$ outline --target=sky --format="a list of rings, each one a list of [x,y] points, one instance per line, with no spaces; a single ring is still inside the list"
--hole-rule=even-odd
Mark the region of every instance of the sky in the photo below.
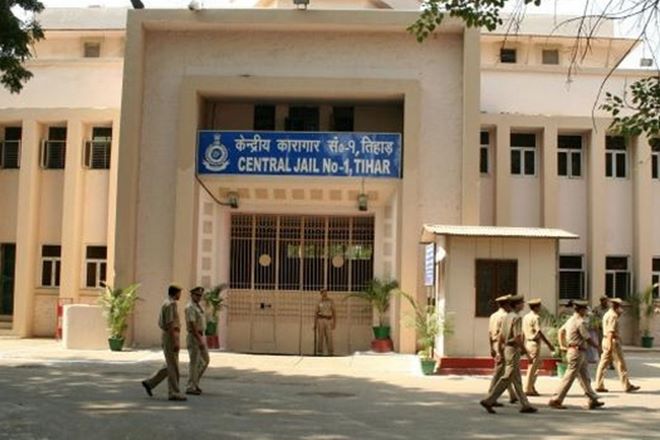
[[[527,6],[527,13],[539,14],[576,15],[583,13],[587,1],[594,11],[607,5],[616,7],[627,2],[633,2],[633,0],[543,0],[540,7]],[[660,65],[660,24],[656,23],[651,28],[654,34],[649,36],[650,44],[644,43],[622,63],[622,67],[639,67],[639,58],[655,58],[654,66]],[[82,7],[91,6],[118,7],[131,7],[130,0],[41,0],[46,7]],[[204,8],[242,8],[249,7],[256,1],[252,0],[203,0]],[[147,8],[186,8],[190,0],[142,0]],[[629,22],[617,27],[616,32],[622,36],[637,36],[639,29],[636,22]],[[506,9],[511,10],[522,0],[509,0]]]

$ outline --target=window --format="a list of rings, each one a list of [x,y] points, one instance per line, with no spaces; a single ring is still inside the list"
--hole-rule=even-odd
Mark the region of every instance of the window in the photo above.
[[[234,263],[230,270],[230,286],[235,289],[316,291],[324,287],[331,291],[347,292],[360,291],[373,276],[374,217],[324,216],[249,215],[239,214],[231,216],[231,234],[230,257]]]
[[[266,131],[275,130],[275,111],[276,109],[274,105],[254,105],[254,113],[253,124],[254,130],[262,130]]]
[[[653,292],[653,297],[660,300],[660,257],[656,257],[652,259],[652,285],[656,286]]]
[[[352,132],[354,129],[354,107],[339,107],[335,106],[333,109],[333,115],[332,126],[334,131],[345,132]]]
[[[581,299],[585,298],[585,275],[582,255],[559,255],[559,299]]]
[[[625,299],[630,293],[630,273],[628,267],[628,256],[608,256],[606,259],[606,294],[608,297]]]
[[[500,62],[503,63],[516,63],[516,49],[506,49],[502,48],[504,49],[500,49]]]
[[[289,115],[285,121],[285,129],[288,131],[319,131],[319,107],[295,106],[289,107]]]
[[[512,133],[510,137],[511,153],[511,175],[528,176],[534,176],[536,167],[536,135],[534,134]]]
[[[21,127],[5,127],[4,132],[4,141],[0,141],[0,168],[7,169],[18,169],[20,162],[20,151],[22,135],[22,131]]]
[[[620,136],[606,136],[606,177],[623,178],[627,177],[627,150],[624,137]]]
[[[559,51],[555,49],[553,50],[542,50],[542,64],[547,65],[558,65],[559,63]]]
[[[109,169],[111,156],[112,131],[112,127],[93,127],[92,132],[92,140],[87,142],[86,141],[85,158],[84,162],[86,167],[90,169]]]
[[[57,245],[44,245],[42,248],[42,268],[41,285],[44,287],[59,287],[60,283],[61,257],[61,246]]]
[[[67,130],[66,127],[50,127],[48,131],[48,139],[43,142],[42,149],[42,155],[41,160],[42,168],[49,169],[64,169],[65,165],[66,145]]]
[[[651,149],[651,160],[652,174],[652,178],[656,179],[660,178],[660,174],[659,170],[660,166],[660,138],[655,138],[650,141]]]
[[[487,317],[496,310],[494,299],[501,295],[510,294],[517,294],[517,260],[493,260],[477,259],[475,263],[476,287],[476,317]]]
[[[485,131],[481,131],[480,136],[480,174],[489,174],[489,143],[490,145],[489,136],[489,132]]]
[[[577,177],[581,177],[582,165],[582,136],[564,135],[560,135],[558,138],[558,175],[561,176],[574,178]]]
[[[106,278],[107,260],[107,246],[87,246],[86,251],[86,281],[85,286],[89,288],[95,288],[102,287],[102,282],[105,282]]]
[[[84,45],[84,55],[83,53],[84,58],[96,58],[100,57],[101,45],[100,43],[96,42],[85,42]]]

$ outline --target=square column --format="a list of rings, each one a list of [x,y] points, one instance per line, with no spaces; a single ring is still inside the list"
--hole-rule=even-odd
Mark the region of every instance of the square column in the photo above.
[[[82,165],[83,126],[82,121],[76,119],[67,121],[66,159],[64,177],[63,201],[62,236],[61,240],[62,252],[62,260],[60,284],[60,297],[78,299],[81,283],[81,274],[82,266],[81,261],[83,228],[84,172]]]
[[[588,153],[587,183],[588,187],[588,238],[587,242],[588,254],[587,260],[590,300],[593,305],[598,304],[598,298],[605,293],[605,264],[606,250],[605,246],[606,240],[606,213],[605,204],[606,198],[605,189],[606,185],[605,170],[605,139],[607,132],[608,122],[598,121],[595,129],[591,131]]]
[[[24,120],[22,126],[22,136],[21,159],[19,174],[17,218],[15,286],[14,311],[13,329],[18,337],[28,337],[32,335],[34,292],[36,281],[36,269],[38,265],[38,228],[41,176],[41,170],[39,165],[40,153],[40,126],[35,120]]]
[[[558,226],[558,187],[557,164],[557,140],[558,132],[557,125],[551,121],[547,121],[543,130],[542,163],[541,167],[542,173],[542,187],[541,191],[542,197],[542,225],[547,228],[554,228]]]
[[[511,221],[510,218],[511,201],[510,186],[510,165],[511,161],[510,146],[510,139],[511,127],[505,123],[501,123],[496,125],[496,145],[495,149],[496,153],[495,168],[495,226],[510,226]]]
[[[633,279],[635,283],[633,289],[640,291],[651,285],[652,262],[653,254],[652,242],[650,238],[652,234],[652,217],[653,213],[652,194],[651,149],[649,139],[642,135],[638,137],[632,147],[632,155],[633,203]]]

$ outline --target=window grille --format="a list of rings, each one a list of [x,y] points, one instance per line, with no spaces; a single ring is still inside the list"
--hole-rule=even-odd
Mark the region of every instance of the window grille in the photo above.
[[[18,169],[20,165],[20,152],[22,135],[22,131],[21,127],[5,127],[4,132],[4,141],[0,141],[0,168],[7,169]]]
[[[619,298],[623,299],[627,298],[630,293],[631,281],[631,275],[629,269],[628,256],[608,256],[606,259],[606,296],[613,298]]]
[[[102,282],[106,282],[107,258],[107,246],[87,246],[86,251],[86,281],[85,286],[89,288],[95,288],[102,287]]]
[[[559,63],[559,51],[555,49],[553,50],[543,50],[542,53],[542,64],[547,65],[558,65]]]
[[[231,217],[230,284],[233,289],[272,290],[292,290],[315,291],[325,288],[331,291],[346,292],[361,290],[373,276],[374,218],[368,217],[262,215],[236,214]]]
[[[60,283],[61,259],[61,246],[57,245],[44,245],[42,248],[42,268],[41,285],[44,287],[59,287]]]
[[[93,169],[110,169],[112,136],[112,127],[94,127],[92,131],[92,140],[85,143],[84,164],[86,168]]]
[[[517,54],[516,49],[500,49],[500,62],[503,63],[515,63],[517,62],[516,57]]]
[[[84,45],[84,49],[83,54],[84,58],[96,58],[100,57],[101,48],[101,44],[97,42],[85,42]]]
[[[652,259],[652,285],[654,285],[653,296],[656,300],[660,298],[660,257],[656,257]]]
[[[581,299],[585,298],[585,274],[582,255],[560,255],[559,260],[559,299]]]

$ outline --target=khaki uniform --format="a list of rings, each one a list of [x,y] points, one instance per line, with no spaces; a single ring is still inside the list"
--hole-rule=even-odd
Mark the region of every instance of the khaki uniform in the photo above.
[[[489,393],[492,391],[504,372],[505,368],[504,353],[500,351],[498,342],[504,320],[508,312],[502,308],[500,308],[489,317],[489,334],[491,349],[494,352],[498,355],[495,359],[495,362],[493,376],[489,388]],[[516,397],[512,384],[508,388],[510,400],[514,400]]]
[[[186,307],[185,311],[187,332],[187,347],[189,354],[189,377],[187,385],[187,391],[192,391],[199,390],[199,382],[209,363],[209,356],[208,349],[204,343],[201,347],[195,335],[198,334],[204,342],[204,330],[206,326],[204,312],[200,305],[191,300]]]
[[[328,354],[333,356],[334,352],[333,337],[333,331],[332,327],[334,320],[334,303],[330,298],[324,300],[322,299],[317,306],[316,313],[317,348],[317,354],[323,354],[324,350],[324,345],[326,345]]]
[[[168,381],[168,391],[169,397],[181,396],[179,388],[179,370],[178,366],[179,358],[179,351],[175,349],[179,344],[180,321],[178,313],[176,301],[169,298],[162,305],[159,317],[158,324],[162,331],[161,340],[166,363],[163,367],[156,371],[154,375],[145,381],[152,390],[167,377]],[[174,339],[170,334],[167,329],[171,326],[174,330]]]
[[[577,378],[586,395],[590,400],[595,401],[598,397],[591,386],[586,357],[586,352],[587,342],[590,338],[586,323],[582,317],[576,312],[561,328],[565,330],[566,336],[566,344],[568,345],[567,358],[567,369],[564,375],[557,391],[552,398],[561,405],[575,379]]]
[[[625,389],[631,388],[631,384],[629,380],[627,368],[624,358],[619,338],[619,317],[612,308],[603,316],[602,325],[603,330],[602,349],[602,353],[596,374],[596,388],[604,388],[604,380],[605,370],[610,364],[613,361],[619,375],[619,377]],[[608,335],[613,334],[612,343],[610,345]]]
[[[527,352],[529,362],[525,382],[525,393],[533,393],[536,391],[535,386],[538,370],[541,364],[541,360],[540,325],[540,317],[535,311],[531,311],[522,318],[522,327],[525,340],[525,348]]]
[[[505,365],[503,374],[484,401],[488,406],[493,406],[501,394],[511,385],[512,385],[519,400],[523,408],[531,407],[526,396],[523,392],[519,365],[521,352],[515,340],[522,338],[522,332],[521,319],[518,314],[512,311],[507,314],[502,325],[502,338],[504,345],[504,361]]]

